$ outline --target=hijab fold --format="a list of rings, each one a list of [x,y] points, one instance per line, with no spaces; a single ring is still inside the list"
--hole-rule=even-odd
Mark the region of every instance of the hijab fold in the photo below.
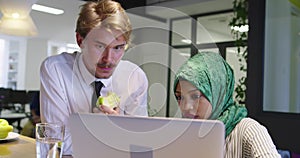
[[[175,76],[174,85],[174,92],[176,89],[176,87],[179,80],[186,80],[193,84],[199,90],[204,94],[212,106],[212,113],[209,119],[222,121],[225,125],[226,131],[226,136],[228,136],[239,121],[247,116],[247,111],[245,106],[239,105],[235,103],[233,99],[234,85],[234,74],[232,69],[228,63],[218,53],[212,52],[202,52],[197,54],[192,57],[181,66]]]

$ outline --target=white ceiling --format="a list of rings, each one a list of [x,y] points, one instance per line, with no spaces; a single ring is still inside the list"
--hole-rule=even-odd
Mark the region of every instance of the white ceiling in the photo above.
[[[232,9],[233,4],[233,0],[168,0],[165,2],[159,3],[152,5],[155,6],[159,6],[176,9],[177,10],[188,15],[193,15],[198,14],[209,13],[217,11],[221,11],[225,10]],[[175,15],[173,11],[170,15],[169,12],[165,9],[161,9],[163,10],[158,10],[151,12],[152,11],[147,12],[152,15],[155,15],[161,17],[168,18],[177,17],[176,13]],[[148,0],[151,1],[156,1],[154,0]],[[181,13],[179,13],[180,17]]]
[[[52,15],[32,10],[30,14],[38,30],[38,36],[30,38],[39,38],[48,39],[56,41],[64,41],[70,43],[75,43],[75,35],[74,33],[76,21],[79,11],[79,6],[84,3],[84,1],[78,0],[38,0],[36,4],[40,4],[56,8],[63,9],[65,12],[61,15]],[[232,9],[232,0],[171,0],[173,1],[158,4],[161,6],[167,7],[171,7],[187,14],[197,14],[218,11]],[[150,11],[147,11],[147,14],[150,14],[154,16],[158,16],[162,18],[167,18],[176,16],[173,12],[170,16],[165,10],[154,10]],[[219,24],[209,24],[214,27],[219,26],[217,30],[221,31],[223,26]],[[219,18],[214,17],[215,20]],[[215,21],[220,21],[219,19]]]
[[[53,15],[32,10],[30,14],[38,30],[38,36],[34,38],[40,38],[60,41],[64,41],[72,43],[74,43],[75,39],[75,27],[77,16],[79,12],[79,6],[84,3],[82,2],[84,1],[74,0],[38,0],[37,3],[38,4],[44,5],[64,10],[64,14],[60,15]]]

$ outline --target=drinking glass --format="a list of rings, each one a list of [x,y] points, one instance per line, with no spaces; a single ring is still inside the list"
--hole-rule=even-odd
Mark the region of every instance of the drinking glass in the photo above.
[[[63,124],[61,123],[40,123],[36,124],[36,150],[37,158],[62,158],[63,142],[64,138],[65,128]]]

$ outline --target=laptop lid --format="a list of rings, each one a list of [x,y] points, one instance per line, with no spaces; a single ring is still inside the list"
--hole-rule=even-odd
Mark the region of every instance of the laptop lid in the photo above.
[[[72,139],[73,155],[76,158],[96,157],[119,158],[168,158],[197,157],[222,158],[223,156],[225,133],[224,125],[222,122],[215,120],[204,120],[172,118],[148,117],[117,116],[113,115],[91,114],[77,114],[70,115],[69,121]]]

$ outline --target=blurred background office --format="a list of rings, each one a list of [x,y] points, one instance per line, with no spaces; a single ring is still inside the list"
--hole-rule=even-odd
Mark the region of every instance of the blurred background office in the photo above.
[[[137,64],[146,72],[149,82],[149,115],[154,116],[179,117],[180,113],[172,93],[173,77],[179,66],[190,56],[203,50],[211,50],[220,53],[233,68],[236,75],[236,87],[241,85],[242,89],[236,91],[235,95],[241,95],[239,102],[246,105],[249,110],[249,115],[257,119],[267,126],[276,145],[281,149],[286,149],[293,152],[300,153],[299,130],[292,128],[299,124],[300,102],[300,61],[299,57],[300,27],[299,0],[252,0],[247,3],[245,16],[246,24],[235,27],[229,25],[236,16],[236,11],[242,6],[235,6],[233,2],[248,2],[243,0],[119,0],[130,16],[133,27],[133,44],[123,57]],[[14,123],[18,132],[23,128],[30,114],[30,103],[32,99],[31,91],[39,91],[39,68],[41,63],[46,57],[64,52],[79,51],[75,38],[75,24],[80,5],[85,2],[81,0],[31,0],[27,1],[13,0],[0,0],[0,85],[1,117],[10,118]],[[240,34],[246,33],[246,39],[242,39],[247,45],[238,49],[236,43],[237,39],[233,33],[233,28]],[[14,21],[9,14],[20,9],[20,15],[14,15],[26,19],[20,22]],[[40,5],[52,8],[54,12],[50,13],[39,9]],[[246,58],[240,55],[239,52],[248,52]],[[13,96],[18,96],[19,101],[12,102]],[[287,130],[290,134],[284,134]]]

